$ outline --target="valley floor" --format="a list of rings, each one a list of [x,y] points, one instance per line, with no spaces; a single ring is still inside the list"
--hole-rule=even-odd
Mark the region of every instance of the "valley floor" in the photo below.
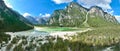
[[[24,31],[20,32],[7,32],[5,33],[11,35],[11,38],[8,43],[7,41],[5,44],[5,42],[0,44],[1,45],[0,50],[1,51],[111,51],[109,50],[115,51],[119,51],[120,49],[120,36],[119,38],[120,34],[120,26],[110,26],[108,27],[91,28],[84,28],[68,27],[35,27],[35,29],[33,30]]]
[[[69,39],[71,35],[72,36],[76,36],[78,34],[76,33],[81,33],[85,32],[90,31],[93,29],[91,28],[84,28],[70,27],[50,27],[52,28],[44,27],[35,27],[35,29],[41,31],[41,30],[44,31],[49,32],[50,35],[55,37],[56,36],[57,36],[64,39]]]

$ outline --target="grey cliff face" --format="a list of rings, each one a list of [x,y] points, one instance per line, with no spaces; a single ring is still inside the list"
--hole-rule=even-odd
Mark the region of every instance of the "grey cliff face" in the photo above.
[[[82,24],[82,23],[85,19],[85,15],[87,14],[87,9],[81,6],[77,3],[73,2],[71,2],[65,9],[57,10],[52,14],[49,24],[50,22],[50,25],[55,25],[60,26],[58,25],[71,26],[76,26]]]
[[[101,20],[99,21],[103,21],[102,20],[106,22],[106,23],[109,22],[114,23],[118,23],[118,22],[115,18],[115,17],[103,11],[102,8],[98,7],[99,6],[94,6],[89,9],[87,9],[83,7],[77,3],[73,2],[72,2],[64,9],[62,9],[54,11],[54,12],[51,16],[51,17],[48,23],[49,25],[58,26],[62,26],[60,25],[65,26],[66,26],[70,27],[68,26],[73,27],[80,26],[84,24],[89,25],[87,24],[92,24],[90,23],[89,22],[91,21],[88,22],[87,20],[92,20],[92,18],[100,18]],[[97,23],[99,22],[97,21],[96,21]],[[84,23],[85,22],[87,23]]]
[[[102,10],[103,9],[97,6],[92,6],[94,7],[91,7],[89,11],[88,11],[91,16],[89,17],[96,17],[97,16],[104,17],[104,11]]]
[[[102,8],[101,8],[97,6],[95,6],[91,7],[92,8],[88,11],[90,16],[91,17],[100,17],[104,19],[109,22],[116,23],[118,23],[114,16],[112,16],[112,15],[108,13],[103,11]]]
[[[105,19],[110,22],[118,24],[118,22],[115,17],[116,16],[112,16],[111,14],[104,14]]]

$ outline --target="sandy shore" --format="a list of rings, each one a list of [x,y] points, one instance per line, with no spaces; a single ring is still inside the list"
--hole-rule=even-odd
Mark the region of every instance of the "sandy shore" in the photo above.
[[[51,32],[50,35],[56,37],[54,36],[58,36],[64,39],[71,39],[70,36],[74,36],[75,35],[76,37],[77,33],[80,33],[92,30],[92,29],[89,28],[84,30],[71,31],[63,31],[55,32]]]

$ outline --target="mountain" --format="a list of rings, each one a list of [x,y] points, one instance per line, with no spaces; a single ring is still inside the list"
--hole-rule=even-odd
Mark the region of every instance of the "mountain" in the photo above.
[[[38,24],[38,21],[36,20],[37,19],[31,16],[26,16],[25,18],[34,25]]]
[[[85,16],[87,12],[87,9],[81,6],[77,3],[72,3],[74,2],[70,3],[67,7],[67,8],[59,10],[54,11],[54,12],[51,16],[49,24],[52,25],[57,26],[61,25],[66,26],[77,26],[83,23],[85,19]]]
[[[103,11],[102,8],[101,8],[97,6],[94,6],[90,8],[87,15],[88,19],[87,23],[91,26],[93,27],[106,26],[117,24],[118,24],[118,22],[115,17],[108,13]]]
[[[48,25],[55,26],[60,26],[75,27],[94,27],[105,26],[109,25],[118,24],[118,22],[115,18],[115,17],[110,14],[108,14],[108,13],[103,11],[102,8],[98,7],[99,6],[94,6],[89,9],[86,8],[82,6],[75,2],[72,2],[64,9],[55,10],[53,14],[52,14],[50,19],[49,20]]]
[[[17,12],[9,8],[5,5],[4,1],[0,0],[0,31],[19,31],[31,29],[33,28],[32,24],[21,15]]]
[[[28,20],[30,21],[28,22],[30,22],[34,25],[46,25],[49,19],[49,17],[42,17],[38,16],[38,17],[29,16],[24,17]]]
[[[49,17],[40,17],[36,20],[38,21],[38,25],[46,25],[49,19]]]

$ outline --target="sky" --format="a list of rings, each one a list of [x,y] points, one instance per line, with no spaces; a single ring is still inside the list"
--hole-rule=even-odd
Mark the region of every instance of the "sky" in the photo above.
[[[83,7],[90,8],[92,6],[99,6],[100,7],[105,11],[113,15],[120,21],[120,0],[4,0],[6,5],[10,8],[11,8],[16,11],[23,15],[24,16],[30,15],[31,16],[38,16],[45,17],[45,16],[49,17],[54,11],[55,10],[59,9],[63,9],[71,2],[76,2],[83,6]]]

